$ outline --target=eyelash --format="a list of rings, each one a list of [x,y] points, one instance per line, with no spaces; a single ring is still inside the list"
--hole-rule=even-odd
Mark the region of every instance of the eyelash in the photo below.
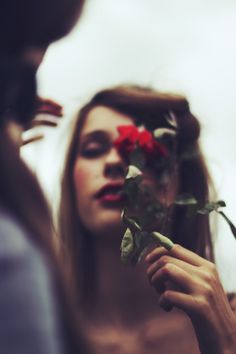
[[[107,147],[105,147],[100,144],[93,144],[96,146],[89,146],[89,143],[87,147],[86,145],[83,149],[82,147],[81,155],[84,157],[89,158],[95,158],[100,156],[106,152],[107,151]]]

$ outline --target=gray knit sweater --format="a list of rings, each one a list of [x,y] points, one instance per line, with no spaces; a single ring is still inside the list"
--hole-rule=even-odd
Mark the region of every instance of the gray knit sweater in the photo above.
[[[62,330],[59,319],[57,302],[49,267],[44,256],[30,240],[25,229],[19,223],[16,219],[0,208],[0,354],[65,354]]]

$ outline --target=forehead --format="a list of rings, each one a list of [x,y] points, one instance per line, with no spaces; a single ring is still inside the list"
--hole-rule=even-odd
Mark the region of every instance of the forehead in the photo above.
[[[97,106],[90,111],[87,116],[82,130],[82,135],[87,134],[91,132],[99,130],[110,131],[116,131],[117,126],[124,125],[129,125],[134,123],[134,120],[130,117],[124,114],[118,112],[109,108],[102,106]]]

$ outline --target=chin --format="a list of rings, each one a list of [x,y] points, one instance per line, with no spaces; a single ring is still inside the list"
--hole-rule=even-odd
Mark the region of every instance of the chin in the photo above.
[[[98,222],[98,223],[118,227],[122,224],[121,217],[121,210],[114,210],[110,209],[112,210],[106,210],[97,215],[99,219]]]
[[[121,242],[123,235],[125,231],[125,226],[122,224],[120,215],[120,213],[118,217],[112,216],[111,215],[99,220],[99,222],[96,227],[94,227],[93,235],[97,235],[104,240],[114,240],[116,243],[117,241]]]
[[[105,220],[107,221],[100,225],[100,228],[104,231],[102,232],[108,233],[119,234],[119,235],[123,232],[124,228],[124,226],[119,218],[119,220],[113,219],[109,219],[111,220]]]

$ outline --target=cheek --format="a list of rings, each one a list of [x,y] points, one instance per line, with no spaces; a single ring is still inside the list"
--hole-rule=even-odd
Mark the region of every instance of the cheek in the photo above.
[[[77,200],[79,196],[82,196],[87,194],[91,188],[91,183],[93,180],[93,172],[90,167],[86,164],[80,163],[76,163],[74,167],[73,174],[73,179],[77,196]]]
[[[85,186],[87,182],[90,177],[90,172],[85,169],[81,169],[76,166],[75,167],[73,173],[73,178],[76,189],[76,190],[80,189],[83,190],[84,188],[84,184]]]

